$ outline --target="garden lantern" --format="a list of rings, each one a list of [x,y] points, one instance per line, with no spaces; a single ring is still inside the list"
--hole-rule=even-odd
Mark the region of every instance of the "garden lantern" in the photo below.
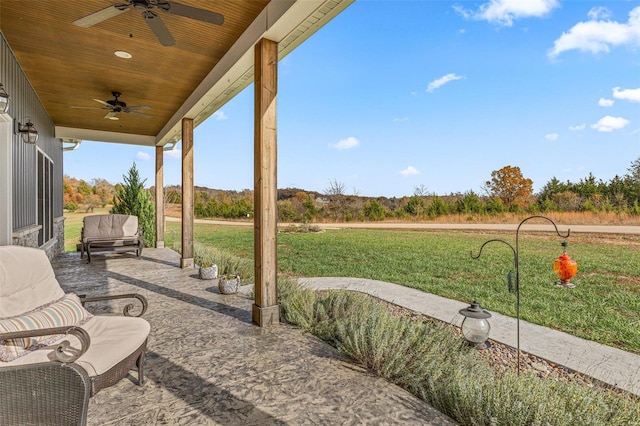
[[[460,310],[459,313],[465,317],[462,323],[461,328],[462,333],[466,340],[477,349],[484,349],[490,346],[487,341],[489,336],[490,326],[488,319],[492,315],[487,311],[482,309],[480,305],[475,300],[468,307]]]
[[[568,244],[565,240],[561,244],[563,248],[563,253],[554,261],[553,266],[554,271],[561,280],[556,282],[556,285],[561,286],[567,288],[574,288],[575,284],[571,283],[570,280],[577,272],[578,267],[577,262],[570,257],[566,252],[566,248]]]

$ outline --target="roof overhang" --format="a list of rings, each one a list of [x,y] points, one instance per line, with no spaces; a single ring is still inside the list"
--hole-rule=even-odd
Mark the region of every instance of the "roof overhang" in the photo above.
[[[220,28],[179,17],[161,15],[179,43],[174,47],[162,47],[144,25],[140,25],[132,10],[91,28],[78,28],[72,25],[73,20],[118,2],[114,0],[66,0],[64,9],[58,2],[46,2],[39,0],[2,0],[0,7],[0,29],[55,125],[55,137],[65,140],[84,140],[152,146],[174,144],[181,139],[182,118],[193,118],[195,127],[212,115],[253,81],[254,46],[263,37],[279,43],[279,59],[284,57],[354,1],[352,0],[264,0],[249,2],[238,0],[222,0],[210,3],[193,0],[176,0],[194,7],[214,9],[225,15],[225,22]],[[118,122],[103,119],[104,112],[85,112],[70,108],[100,109],[93,99],[104,99],[113,90],[120,91],[129,105],[150,105],[152,118],[148,119],[125,116]],[[121,46],[135,49],[137,61],[124,62],[111,54]],[[22,21],[23,10],[42,17],[37,21]],[[46,42],[59,34],[63,35],[54,43]],[[131,27],[136,37],[127,35]],[[131,12],[130,19],[122,17]],[[197,67],[199,72],[189,72]]]

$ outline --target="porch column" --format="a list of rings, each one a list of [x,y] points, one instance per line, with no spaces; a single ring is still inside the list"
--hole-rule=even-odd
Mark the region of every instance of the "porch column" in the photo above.
[[[193,243],[194,221],[194,201],[193,158],[193,119],[183,118],[182,121],[182,245],[181,268],[190,268],[194,267],[194,247]]]
[[[165,226],[164,207],[163,175],[163,146],[156,146],[156,153],[155,157],[156,163],[155,186],[156,214],[156,248],[164,248],[164,230]]]
[[[252,321],[261,327],[279,323],[280,308],[277,302],[277,175],[276,107],[278,47],[277,43],[266,39],[262,39],[256,44],[254,66],[255,78],[254,111],[254,248],[255,270],[255,302],[252,308]]]

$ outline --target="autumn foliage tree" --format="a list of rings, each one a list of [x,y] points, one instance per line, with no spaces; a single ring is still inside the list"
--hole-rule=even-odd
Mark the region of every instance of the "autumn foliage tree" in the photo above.
[[[524,178],[519,167],[506,166],[498,170],[491,171],[491,180],[486,182],[486,186],[491,196],[499,198],[506,207],[510,209],[514,207],[522,207],[526,206],[532,194],[533,188],[533,180]]]

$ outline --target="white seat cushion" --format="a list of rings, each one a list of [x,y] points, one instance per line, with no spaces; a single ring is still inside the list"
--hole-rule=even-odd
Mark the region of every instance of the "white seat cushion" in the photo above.
[[[87,331],[91,339],[91,343],[87,352],[74,362],[84,368],[90,377],[103,374],[137,349],[145,342],[150,330],[150,325],[146,320],[136,317],[110,316],[95,316],[80,327]],[[23,365],[50,361],[49,355],[52,351],[52,347],[46,347],[34,351],[10,362],[0,362],[0,368],[18,365]],[[80,344],[78,339],[70,334],[57,342],[68,339],[73,347],[79,348]]]

